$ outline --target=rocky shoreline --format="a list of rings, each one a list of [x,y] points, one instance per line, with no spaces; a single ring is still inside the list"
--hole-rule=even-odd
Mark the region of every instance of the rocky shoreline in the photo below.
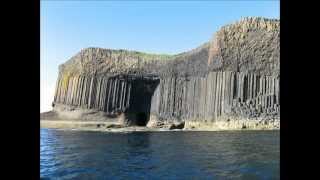
[[[91,131],[114,132],[137,132],[135,131],[144,132],[150,132],[173,131],[232,131],[239,130],[243,131],[248,130],[280,130],[280,120],[269,121],[255,120],[240,120],[229,122],[222,121],[214,123],[208,123],[188,122],[182,127],[178,125],[173,124],[170,126],[157,127],[137,126],[124,126],[120,124],[102,121],[89,121],[67,120],[40,120],[40,128],[58,129],[69,130]]]

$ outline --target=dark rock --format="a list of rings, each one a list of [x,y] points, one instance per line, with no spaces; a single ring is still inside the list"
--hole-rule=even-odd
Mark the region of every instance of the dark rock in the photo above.
[[[115,124],[109,124],[111,125],[107,125],[106,128],[124,128],[124,126],[123,125]]]
[[[105,126],[105,124],[97,124],[97,128],[99,128]]]
[[[172,124],[169,128],[170,130],[175,129],[183,129],[185,124],[185,122],[182,122],[178,124]]]

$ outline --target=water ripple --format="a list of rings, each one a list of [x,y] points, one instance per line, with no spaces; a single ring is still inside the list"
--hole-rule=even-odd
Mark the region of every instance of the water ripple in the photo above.
[[[50,129],[41,129],[40,150],[40,174],[42,178],[57,179],[279,179],[279,160],[280,156],[279,139],[279,131],[233,132],[160,132],[112,133],[69,131],[62,131]]]

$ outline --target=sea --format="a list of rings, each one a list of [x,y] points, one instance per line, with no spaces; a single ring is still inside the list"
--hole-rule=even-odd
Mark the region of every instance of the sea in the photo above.
[[[224,131],[218,132],[184,131],[148,132],[102,132],[48,129],[40,128],[40,175],[41,179],[110,179],[114,180],[141,179],[211,179],[280,179],[280,130],[256,131]]]

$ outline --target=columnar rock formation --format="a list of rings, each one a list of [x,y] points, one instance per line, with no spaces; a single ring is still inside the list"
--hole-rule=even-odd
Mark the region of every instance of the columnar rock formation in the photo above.
[[[280,63],[279,59],[280,29],[279,20],[260,18],[245,18],[235,23],[222,27],[214,36],[212,40],[191,51],[175,55],[158,55],[122,50],[113,50],[97,48],[86,48],[59,67],[60,71],[54,101],[54,112],[61,118],[68,119],[96,119],[116,122],[128,125],[146,125],[150,127],[181,123],[185,124],[185,128],[218,128],[222,129],[255,128],[279,128],[280,112]]]
[[[162,79],[152,99],[153,104],[151,108],[153,117],[157,121],[167,121],[167,123],[177,123],[181,121],[188,122],[186,121],[209,123],[217,121],[223,121],[239,119],[279,119],[280,112],[279,77],[275,76],[258,75],[253,73],[225,71],[209,72],[205,77],[174,77]]]

